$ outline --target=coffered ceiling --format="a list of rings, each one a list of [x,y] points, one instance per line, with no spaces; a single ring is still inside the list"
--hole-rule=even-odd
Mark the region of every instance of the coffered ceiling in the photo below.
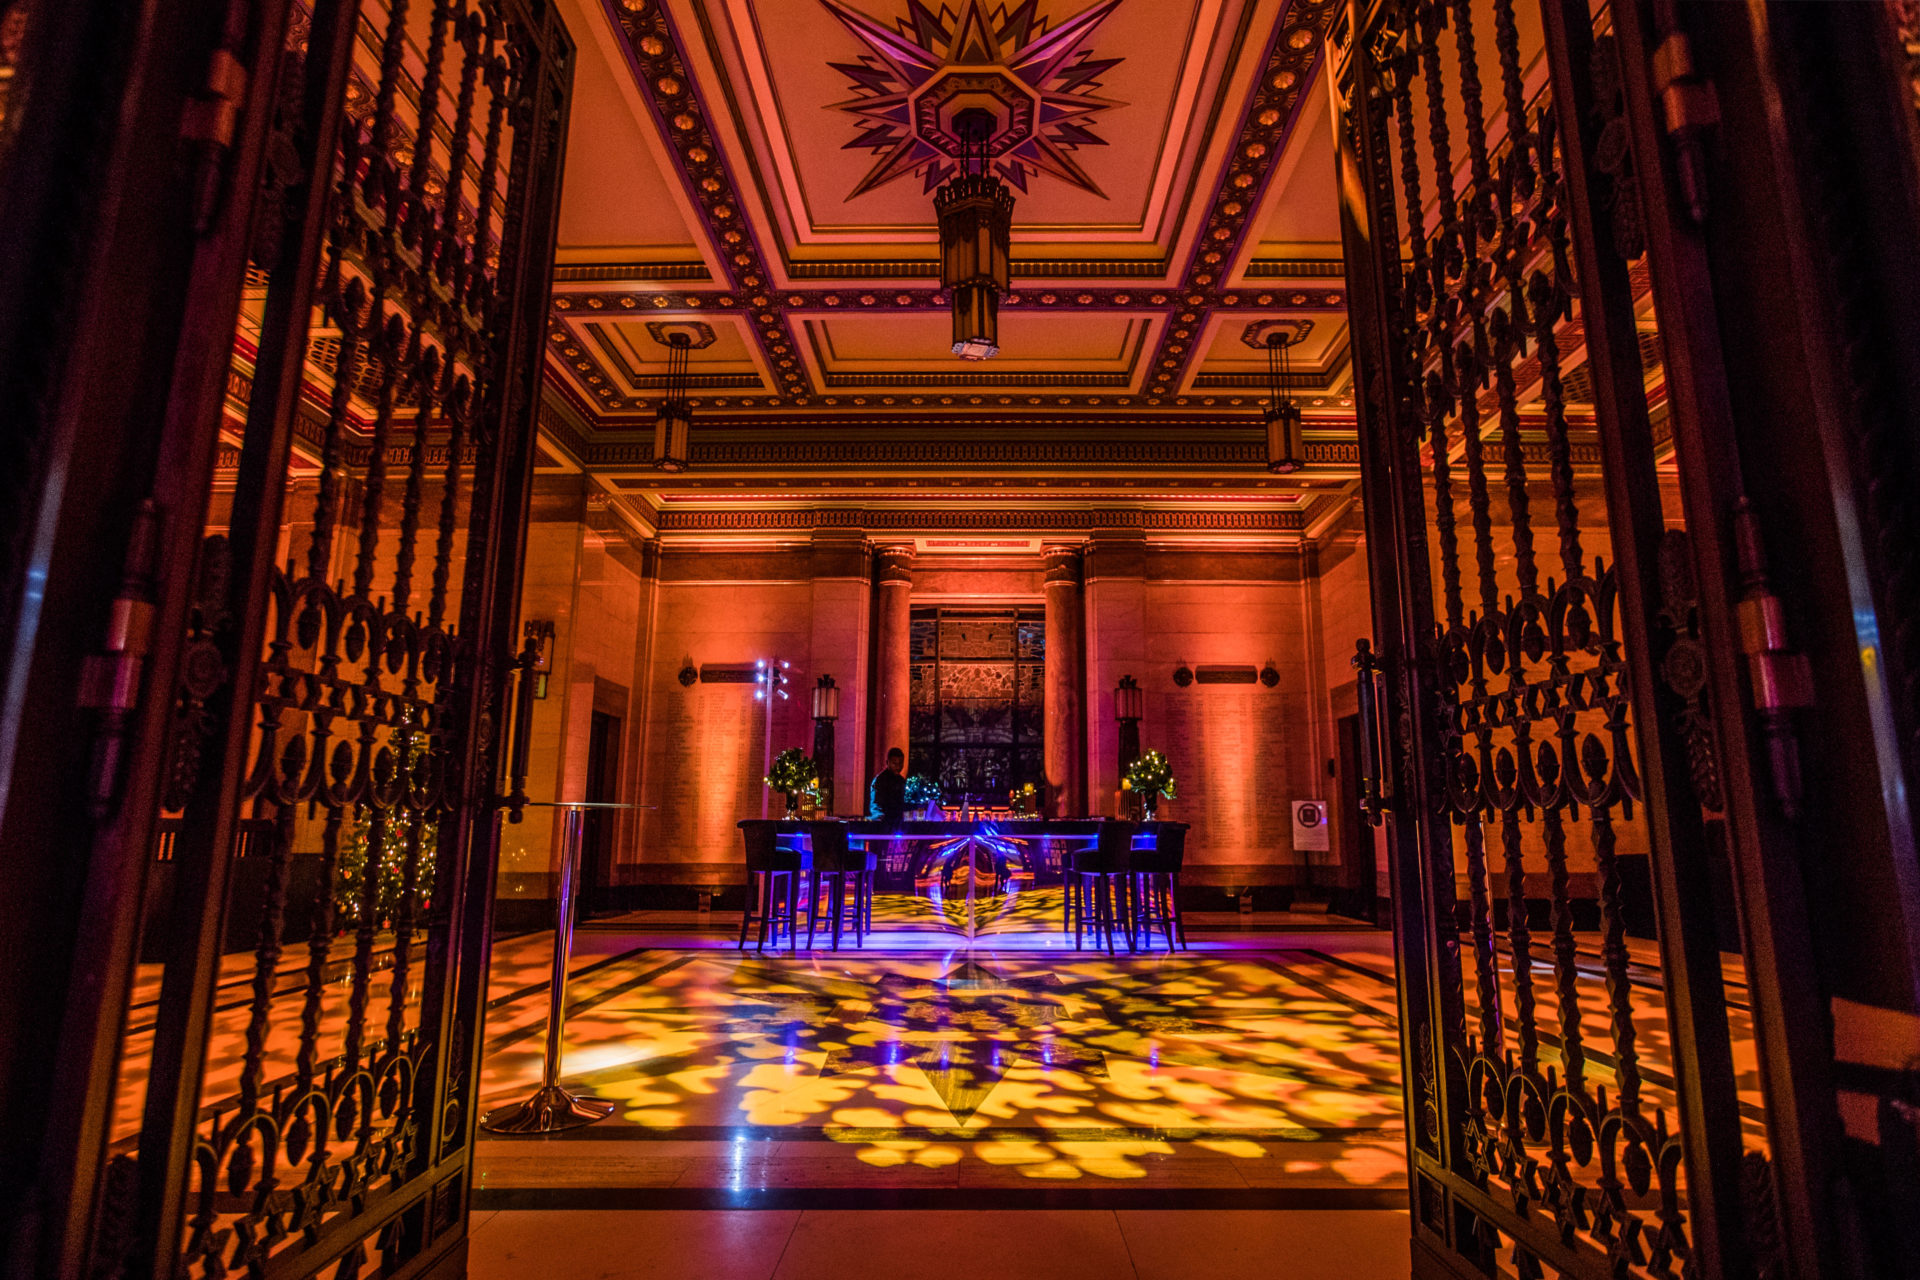
[[[1354,500],[1357,459],[1331,123],[1322,55],[1336,0],[556,0],[579,44],[542,417],[546,469],[585,471],[642,532],[812,527],[1053,529],[1114,519],[1301,536],[1336,523]],[[956,111],[985,103],[996,113],[996,171],[1015,189],[1012,288],[1001,309],[1001,355],[985,362],[954,358],[930,191],[952,170]],[[1264,469],[1265,334],[1278,327],[1293,335],[1292,387],[1306,414],[1307,472],[1273,477]],[[693,327],[691,470],[669,477],[650,467],[653,408],[664,390],[668,335]],[[1580,415],[1578,333],[1568,333],[1568,395]],[[1542,77],[1537,31],[1519,33],[1530,85]]]
[[[936,485],[969,492],[1073,488],[1072,496],[1231,491],[1241,500],[1297,509],[1320,488],[1345,489],[1353,466],[1348,348],[1322,46],[1333,0],[560,0],[579,47],[550,335],[547,445],[555,466],[583,466],[650,513],[679,501],[721,502],[737,489],[866,501]],[[1001,356],[972,363],[951,356],[948,300],[940,288],[931,190],[952,168],[952,113],[985,100],[1008,133],[995,167],[1014,189],[1013,290],[1001,307]],[[1306,485],[1266,475],[1260,425],[1266,357],[1252,345],[1276,325],[1298,334],[1292,379],[1309,417],[1309,449],[1332,470]],[[669,480],[649,468],[652,410],[664,387],[666,324],[704,323],[714,340],[692,353],[694,470]]]
[[[1322,43],[1336,0],[949,0],[936,9],[922,0],[556,0],[578,43],[540,429],[540,470],[592,474],[592,488],[640,534],[1001,529],[1010,537],[1128,524],[1166,536],[1313,538],[1351,516],[1359,463]],[[984,102],[996,108],[996,169],[1016,190],[1012,291],[1002,306],[1002,355],[975,363],[952,357],[929,189],[952,167],[954,112]],[[1291,387],[1306,413],[1305,472],[1269,475],[1261,423],[1265,336],[1278,329],[1294,337]],[[651,467],[652,421],[674,336],[692,340],[691,470],[668,476]],[[1559,368],[1579,467],[1593,464],[1590,383],[1578,315],[1562,323]],[[295,422],[297,468],[318,465],[333,338],[320,337],[311,353],[314,382]],[[1526,448],[1542,450],[1541,369],[1532,359],[1515,369]],[[1640,274],[1643,361],[1659,432],[1664,384],[1646,281]],[[250,394],[251,334],[243,322],[227,397],[236,432]],[[363,379],[349,395],[350,452],[369,450],[374,388]],[[1538,30],[1521,27],[1518,45],[1530,96],[1544,80]],[[401,58],[407,75],[424,65],[418,46]]]

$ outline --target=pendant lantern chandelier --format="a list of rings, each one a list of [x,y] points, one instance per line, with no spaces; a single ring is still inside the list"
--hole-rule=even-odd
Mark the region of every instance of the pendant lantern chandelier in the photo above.
[[[988,359],[998,353],[997,312],[1000,295],[1007,290],[1010,278],[1010,232],[1014,197],[1003,182],[991,173],[990,141],[995,122],[993,115],[982,108],[968,108],[953,118],[961,144],[958,172],[937,190],[934,201],[941,239],[942,286],[950,292],[953,321],[952,354],[970,360]]]
[[[688,466],[691,409],[688,397],[688,365],[692,339],[687,333],[676,330],[667,335],[668,365],[666,398],[658,405],[653,446],[653,465],[659,470],[672,473],[686,470]]]
[[[1277,474],[1287,474],[1303,468],[1302,417],[1298,404],[1286,391],[1291,376],[1288,349],[1292,343],[1292,333],[1284,328],[1276,327],[1265,336],[1265,347],[1267,352],[1269,403],[1264,416],[1266,430],[1268,471]]]

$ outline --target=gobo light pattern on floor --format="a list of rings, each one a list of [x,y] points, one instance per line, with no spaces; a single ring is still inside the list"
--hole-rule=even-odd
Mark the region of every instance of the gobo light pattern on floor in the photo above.
[[[1323,955],[1278,951],[1219,959],[1185,955],[1126,958],[773,956],[648,952],[598,972],[580,994],[568,1027],[568,1078],[618,1106],[612,1125],[643,1126],[660,1135],[831,1138],[864,1146],[869,1164],[901,1159],[901,1149],[948,1142],[991,1160],[1010,1142],[1030,1148],[1032,1176],[1135,1175],[1139,1170],[1113,1155],[1186,1142],[1229,1154],[1263,1155],[1262,1143],[1361,1143],[1383,1179],[1402,1178],[1398,1047],[1390,994]],[[537,1022],[497,1039],[485,1086],[492,1097],[518,1091],[539,1069]]]

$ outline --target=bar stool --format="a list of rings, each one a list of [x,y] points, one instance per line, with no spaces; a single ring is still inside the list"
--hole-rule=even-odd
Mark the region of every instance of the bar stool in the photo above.
[[[1129,951],[1136,950],[1132,904],[1129,900],[1128,885],[1132,878],[1132,841],[1138,825],[1128,821],[1104,821],[1099,824],[1094,848],[1081,851],[1074,860],[1073,874],[1074,884],[1070,892],[1080,897],[1074,912],[1075,947],[1080,950],[1088,912],[1093,914],[1092,928],[1104,937],[1108,954],[1114,953],[1113,931],[1117,922],[1124,930]]]
[[[780,848],[778,842],[779,821],[749,819],[740,821],[749,879],[738,947],[743,950],[749,929],[755,918],[755,902],[760,902],[758,949],[764,950],[768,940],[770,925],[776,947],[780,926],[785,924],[791,944],[797,943],[797,906],[804,859],[798,850]]]
[[[821,890],[826,887],[830,896],[833,928],[832,949],[837,950],[840,944],[843,919],[851,908],[851,926],[856,936],[856,946],[864,945],[864,931],[870,928],[872,856],[863,850],[856,851],[851,847],[847,825],[838,822],[814,821],[807,824],[812,852],[811,879],[807,895],[809,920],[809,949],[813,947],[819,912],[818,903]]]
[[[1149,821],[1141,824],[1141,834],[1152,837],[1152,847],[1133,849],[1131,863],[1136,882],[1135,899],[1140,930],[1149,950],[1155,926],[1163,930],[1170,950],[1186,948],[1183,919],[1178,898],[1179,877],[1184,858],[1184,843],[1189,823]]]

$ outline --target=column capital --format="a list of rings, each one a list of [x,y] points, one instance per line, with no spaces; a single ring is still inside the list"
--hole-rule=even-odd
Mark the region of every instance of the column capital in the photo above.
[[[1041,546],[1044,568],[1043,582],[1046,586],[1063,585],[1078,585],[1081,574],[1082,547],[1078,544],[1060,543],[1049,543]]]
[[[891,583],[906,585],[912,585],[912,567],[915,551],[912,543],[887,543],[875,545],[875,581],[883,585]]]

